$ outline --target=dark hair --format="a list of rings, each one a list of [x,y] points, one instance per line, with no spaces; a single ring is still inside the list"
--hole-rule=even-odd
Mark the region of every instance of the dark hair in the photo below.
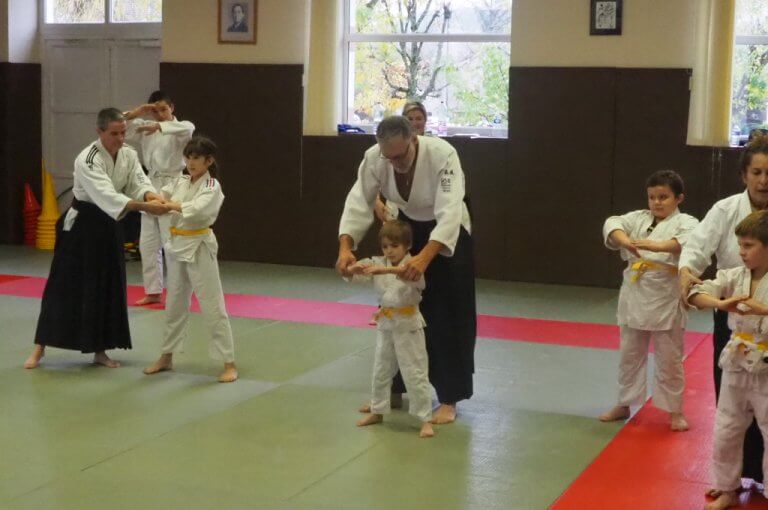
[[[216,144],[210,139],[204,136],[197,135],[191,138],[184,148],[183,153],[184,157],[198,156],[214,158],[218,148]],[[208,170],[212,177],[218,177],[218,167],[217,162],[214,160]]]
[[[419,110],[423,115],[426,120],[428,116],[426,108],[421,102],[417,101],[411,101],[404,103],[406,104],[403,106],[402,115],[406,117],[408,113],[413,110]]]
[[[410,248],[412,244],[412,230],[409,223],[399,220],[391,220],[384,222],[378,234],[379,242],[385,238],[393,242],[398,243]]]
[[[410,122],[405,116],[394,115],[385,118],[380,122],[376,129],[376,137],[377,141],[386,141],[397,136],[401,136],[406,139],[410,139],[413,134],[413,129]]]
[[[750,134],[751,140],[746,145],[741,155],[739,163],[739,168],[742,175],[746,174],[747,170],[751,163],[753,155],[758,154],[763,154],[768,156],[768,136],[760,131],[755,132],[754,130]]]
[[[97,126],[99,130],[103,131],[107,130],[108,126],[111,122],[116,122],[125,121],[125,117],[121,111],[117,109],[112,107],[108,107],[103,109],[98,112],[97,117]]]
[[[238,3],[233,3],[231,7],[231,13],[234,17],[235,8],[240,6],[241,11],[245,16],[246,12],[246,7],[244,3]]]
[[[660,170],[650,175],[646,182],[646,187],[663,186],[668,186],[672,191],[676,198],[677,197],[684,193],[684,185],[683,180],[679,174],[672,170]]]
[[[759,240],[764,245],[768,246],[768,211],[762,210],[750,214],[741,221],[737,226],[734,233],[739,237],[747,237]]]
[[[169,94],[162,90],[156,90],[150,94],[148,101],[150,103],[154,103],[159,101],[163,101],[172,106],[173,102]]]

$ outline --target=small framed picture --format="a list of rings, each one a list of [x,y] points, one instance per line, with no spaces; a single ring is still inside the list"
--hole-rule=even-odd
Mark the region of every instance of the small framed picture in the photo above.
[[[623,0],[591,0],[590,11],[590,35],[621,35],[622,31],[622,6]]]
[[[218,0],[218,43],[243,44],[256,44],[257,15],[257,0]]]

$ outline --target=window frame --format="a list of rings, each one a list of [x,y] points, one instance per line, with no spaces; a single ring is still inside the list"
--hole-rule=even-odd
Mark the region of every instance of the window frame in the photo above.
[[[351,0],[343,0],[342,61],[342,96],[340,117],[345,124],[349,124],[348,111],[350,68],[350,45],[357,43],[377,42],[382,43],[407,42],[425,42],[506,43],[511,46],[511,25],[509,34],[385,34],[381,33],[365,34],[351,32]],[[489,135],[497,131],[492,128],[484,128],[472,126],[448,126],[448,134],[458,134],[469,129],[482,135]],[[358,126],[364,128],[370,126],[369,124],[362,124]],[[501,138],[508,138],[508,128],[507,134]]]
[[[48,5],[52,0],[39,0],[39,25],[44,39],[125,39],[160,39],[162,31],[162,22],[153,22],[125,23],[112,21],[112,4],[114,0],[103,0],[105,7],[105,21],[98,23],[49,23],[46,19],[46,13]]]

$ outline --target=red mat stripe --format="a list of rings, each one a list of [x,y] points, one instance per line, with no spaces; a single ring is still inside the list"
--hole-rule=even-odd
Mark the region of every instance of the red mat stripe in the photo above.
[[[686,384],[684,409],[692,429],[684,433],[672,433],[668,427],[668,414],[652,406],[650,401],[626,424],[612,441],[552,506],[551,510],[582,510],[586,508],[613,508],[625,510],[668,509],[701,509],[705,503],[704,493],[709,488],[715,406],[712,367],[713,348],[711,337],[699,344],[685,361]],[[768,502],[762,496],[747,493],[742,496],[743,509],[768,509]]]
[[[232,317],[239,317],[348,327],[369,328],[368,321],[377,308],[375,306],[255,295],[226,294],[225,299],[228,312]],[[486,315],[478,315],[478,337],[577,347],[605,349],[618,349],[618,326],[609,325]],[[15,277],[6,281],[0,279],[0,295],[34,298],[41,298],[46,279],[38,277]],[[686,332],[686,353],[690,351],[707,334],[692,332]],[[128,302],[133,303],[143,296],[142,286],[128,286]],[[162,305],[154,305],[148,308],[162,309]],[[195,303],[192,310],[199,311]]]

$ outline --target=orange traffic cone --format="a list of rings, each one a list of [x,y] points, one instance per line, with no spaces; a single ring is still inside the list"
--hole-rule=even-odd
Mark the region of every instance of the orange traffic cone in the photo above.
[[[46,171],[43,162],[43,175],[42,212],[38,218],[36,245],[38,249],[47,250],[53,250],[55,245],[56,235],[55,228],[56,222],[59,217],[59,212],[52,177],[50,173]]]
[[[35,246],[36,242],[38,216],[41,211],[41,207],[36,198],[29,184],[25,182],[25,191],[23,212],[24,220],[24,245]]]

